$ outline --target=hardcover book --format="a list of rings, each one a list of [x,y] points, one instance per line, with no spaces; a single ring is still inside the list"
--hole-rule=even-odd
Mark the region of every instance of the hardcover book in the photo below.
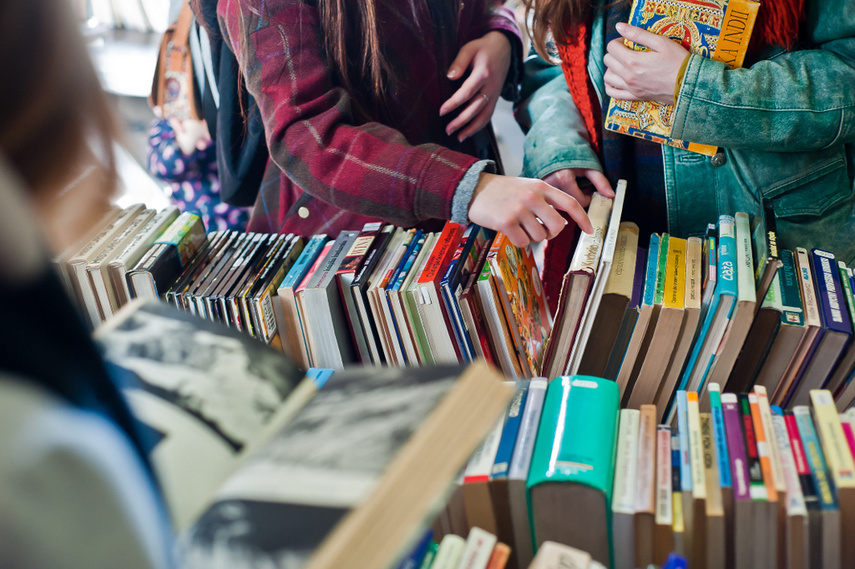
[[[678,42],[691,53],[725,63],[733,68],[742,66],[759,5],[754,0],[634,0],[628,23]],[[626,101],[611,99],[604,121],[606,129],[651,141],[711,156],[716,152],[717,147],[674,139],[670,136],[673,124],[674,105],[648,101]],[[647,50],[644,46],[627,41],[628,47],[637,51]]]
[[[179,540],[183,567],[298,567],[307,569],[393,566],[424,533],[426,521],[462,466],[508,404],[512,391],[484,364],[441,366],[404,370],[371,367],[334,373],[322,388],[282,354],[247,335],[183,312],[163,302],[137,302],[129,304],[95,335],[112,372],[121,378],[130,406],[156,439],[151,457],[175,526],[181,533]],[[442,449],[442,460],[435,460],[436,449]]]
[[[596,561],[610,567],[612,557],[609,527],[609,514],[614,473],[614,460],[618,418],[619,392],[615,382],[588,376],[563,376],[553,380],[548,387],[527,484],[536,548],[546,541],[557,541],[589,552]],[[585,516],[567,516],[567,511],[585,511]]]

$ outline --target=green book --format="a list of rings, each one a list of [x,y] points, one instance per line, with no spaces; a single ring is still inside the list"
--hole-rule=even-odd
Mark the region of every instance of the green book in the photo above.
[[[611,493],[614,475],[614,462],[619,406],[619,390],[615,381],[578,375],[557,377],[548,386],[526,486],[532,523],[533,542],[536,548],[546,541],[563,543],[591,553],[593,559],[610,567],[611,547],[609,538]]]

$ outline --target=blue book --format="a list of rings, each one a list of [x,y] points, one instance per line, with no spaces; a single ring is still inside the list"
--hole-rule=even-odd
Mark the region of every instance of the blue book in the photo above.
[[[278,322],[277,326],[281,331],[282,344],[288,354],[305,367],[309,368],[308,353],[301,315],[297,307],[295,293],[301,283],[328,241],[328,236],[323,233],[312,236],[297,259],[280,284],[277,290],[282,318],[282,322]]]
[[[330,378],[334,374],[335,370],[328,368],[319,368],[311,367],[306,372],[306,377],[313,381],[318,389],[322,388]]]
[[[476,356],[474,345],[465,325],[458,300],[459,295],[470,274],[475,270],[480,271],[481,267],[474,267],[475,263],[482,249],[489,246],[496,232],[471,223],[463,237],[459,257],[451,262],[441,282],[441,292],[456,343],[461,349],[461,354],[466,361],[472,361]]]
[[[504,423],[488,484],[493,511],[495,518],[498,541],[512,546],[511,557],[516,557],[513,547],[514,532],[511,513],[509,479],[510,466],[520,431],[530,381],[517,381],[515,386],[516,392],[509,405],[504,419]]]
[[[718,384],[710,384],[709,394],[714,443],[718,465],[718,469],[720,486],[723,490],[732,488],[730,464],[724,420],[723,407],[721,399],[721,393]]]
[[[676,397],[677,421],[677,427],[679,439],[680,459],[680,487],[682,492],[687,493],[691,496],[692,486],[692,477],[689,444],[688,421],[688,404],[686,391],[682,390],[677,392]]]
[[[397,343],[403,348],[403,340],[401,336],[400,327],[395,315],[390,298],[389,291],[394,290],[396,283],[399,288],[414,260],[425,240],[425,233],[420,229],[415,232],[409,245],[400,262],[390,277],[387,287],[381,290],[381,300],[385,303],[390,318]],[[407,357],[406,350],[401,350],[404,362],[407,362]]]
[[[423,559],[427,553],[433,537],[433,530],[427,530],[418,542],[414,545],[410,551],[397,565],[397,569],[419,569]]]
[[[685,370],[678,386],[678,390],[694,391],[700,393],[704,388],[716,351],[720,344],[732,314],[738,293],[736,268],[737,264],[735,221],[732,216],[722,215],[719,220],[717,254],[717,270],[715,290],[710,301],[710,306],[694,345]]]
[[[532,457],[548,382],[545,378],[534,378],[529,381],[521,418],[521,422],[508,471],[508,486],[510,517],[513,529],[514,539],[511,543],[512,555],[516,558],[518,567],[526,567],[531,563],[534,553],[530,528],[531,527],[526,492],[526,484]]]
[[[814,248],[810,254],[810,260],[820,317],[820,338],[815,344],[809,360],[787,406],[810,405],[809,391],[815,389],[822,389],[852,335],[852,326],[849,319],[844,290],[841,283],[839,270],[833,254]]]

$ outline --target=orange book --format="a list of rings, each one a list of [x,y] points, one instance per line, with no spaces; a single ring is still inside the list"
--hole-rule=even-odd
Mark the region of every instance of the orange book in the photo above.
[[[496,280],[508,324],[518,348],[524,369],[527,366],[533,376],[540,370],[544,354],[544,347],[552,326],[552,319],[546,300],[542,284],[530,246],[522,249],[513,245],[505,235],[500,233],[496,236],[493,245],[497,255],[489,258]]]
[[[755,535],[755,538],[759,538],[757,543],[765,546],[759,546],[755,554],[755,561],[758,566],[775,566],[778,553],[777,541],[778,533],[778,493],[773,471],[771,449],[773,435],[765,431],[757,394],[752,392],[748,394],[749,405],[764,485],[767,491],[767,500],[765,512],[765,525],[759,523],[757,527],[765,527],[765,535]]]
[[[505,544],[500,542],[495,545],[485,569],[504,569],[510,556],[511,548]]]

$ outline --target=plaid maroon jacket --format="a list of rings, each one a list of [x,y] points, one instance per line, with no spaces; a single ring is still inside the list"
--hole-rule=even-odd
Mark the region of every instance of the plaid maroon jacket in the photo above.
[[[337,234],[342,229],[361,228],[365,222],[381,220],[404,226],[423,224],[430,219],[449,220],[454,193],[465,172],[480,158],[497,158],[493,134],[489,128],[461,143],[444,133],[451,116],[439,117],[439,107],[461,85],[446,78],[447,68],[464,44],[494,29],[506,32],[512,42],[514,57],[504,93],[516,93],[522,61],[520,32],[511,11],[488,0],[443,1],[458,10],[451,17],[451,25],[434,25],[438,0],[377,0],[377,16],[381,26],[384,54],[401,80],[390,90],[385,111],[368,111],[369,119],[358,119],[354,108],[371,109],[369,96],[350,96],[338,82],[324,54],[317,5],[302,0],[219,0],[218,9],[221,29],[240,62],[248,88],[260,107],[275,175],[265,177],[250,225],[252,231]]]

